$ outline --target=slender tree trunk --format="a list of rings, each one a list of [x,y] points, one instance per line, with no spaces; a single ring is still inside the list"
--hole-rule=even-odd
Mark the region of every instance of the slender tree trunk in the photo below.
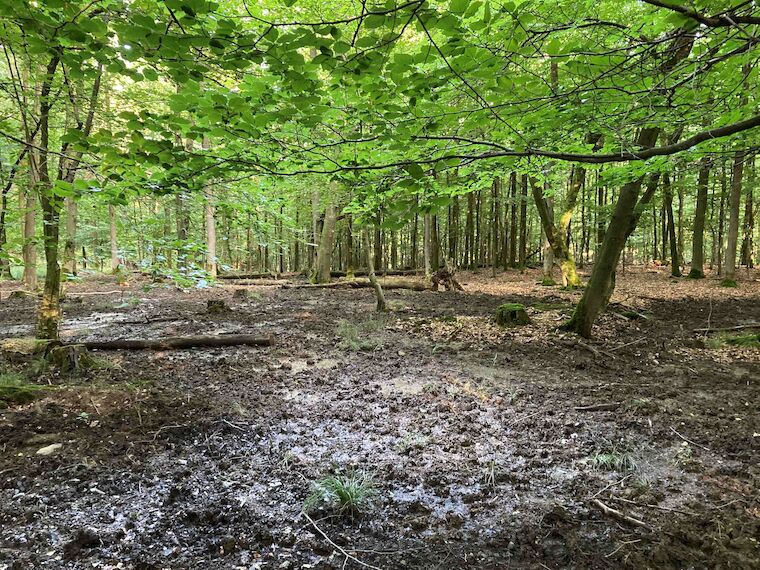
[[[423,233],[423,248],[424,264],[425,278],[429,279],[432,273],[431,268],[432,232],[431,223],[431,215],[427,213],[424,216],[423,226],[424,224]]]
[[[36,226],[36,202],[33,192],[20,192],[20,199],[23,213],[22,222],[22,229],[23,243],[22,248],[23,270],[23,275],[22,279],[27,289],[33,291],[37,289],[37,251],[35,242]],[[36,186],[36,174],[31,173],[32,184]]]
[[[501,179],[497,175],[492,182],[492,203],[491,226],[491,255],[492,277],[496,277],[498,261],[499,243],[500,229],[499,225],[500,215],[500,203]]]
[[[741,252],[741,264],[747,267],[748,269],[753,267],[753,243],[754,221],[754,204],[753,195],[755,175],[754,164],[755,161],[754,156],[748,160],[751,167],[749,181],[746,192],[743,225],[743,236]]]
[[[725,274],[721,285],[728,286],[736,286],[737,247],[738,239],[739,220],[743,179],[743,172],[744,162],[746,155],[746,151],[739,151],[735,153],[732,171],[731,188],[729,199],[729,221],[725,259]]]
[[[474,221],[475,197],[473,192],[469,192],[467,195],[467,206],[468,206],[465,223],[465,238],[464,265],[471,269],[474,269],[475,261],[475,234]]]
[[[710,163],[710,159],[706,156],[701,159],[698,175],[697,190],[697,198],[693,229],[691,268],[688,277],[696,279],[704,278],[704,230],[707,205],[709,177]]]
[[[204,211],[206,231],[206,269],[211,279],[216,279],[218,271],[217,254],[217,238],[215,218],[215,209],[213,201],[213,196],[210,187],[204,188]]]
[[[380,312],[385,312],[387,309],[383,291],[381,286],[375,275],[373,260],[373,256],[371,250],[368,229],[363,229],[362,234],[365,248],[367,251],[367,258],[368,276],[376,295],[376,309]]]
[[[353,233],[353,220],[351,214],[346,214],[346,225],[345,229],[346,233],[346,263],[347,268],[346,271],[346,277],[349,279],[354,279],[355,267],[355,257]]]
[[[674,214],[672,205],[673,199],[672,187],[669,175],[665,174],[663,177],[664,203],[667,217],[667,227],[670,247],[671,265],[671,275],[675,277],[681,277],[679,253],[677,247],[678,243],[676,233]]]
[[[721,191],[719,211],[718,234],[718,256],[717,267],[719,276],[723,276],[723,248],[725,228],[725,209],[727,194],[727,167],[724,161],[721,171]]]
[[[528,175],[523,173],[520,185],[520,250],[518,259],[521,268],[525,268],[528,258]]]
[[[112,273],[116,273],[119,271],[120,261],[118,250],[118,244],[117,227],[115,206],[110,203],[108,207],[109,215],[110,245],[110,255],[111,259],[110,266]]]
[[[624,185],[621,189],[607,230],[589,281],[567,327],[585,337],[590,337],[593,324],[600,312],[605,309],[614,290],[615,282],[615,272],[623,249],[628,237],[636,227],[641,208],[637,214],[636,208],[643,180],[640,178]],[[654,146],[659,134],[659,128],[643,128],[637,138],[637,147],[648,148]]]
[[[517,244],[518,226],[517,228],[518,212],[517,185],[517,172],[510,172],[510,180],[511,212],[509,234],[509,252],[508,265],[513,268],[516,267],[517,261]]]
[[[77,203],[74,198],[69,197],[65,199],[66,217],[66,240],[64,245],[63,264],[65,271],[71,275],[77,275],[76,264],[76,240],[77,218]]]
[[[451,212],[448,230],[449,248],[449,257],[456,265],[458,258],[458,243],[459,221],[460,212],[459,197],[455,195],[450,211]]]
[[[316,270],[314,274],[313,282],[318,283],[330,283],[331,273],[332,252],[334,244],[334,236],[337,217],[335,205],[329,204],[326,207],[324,220],[322,226],[322,230],[316,257]]]

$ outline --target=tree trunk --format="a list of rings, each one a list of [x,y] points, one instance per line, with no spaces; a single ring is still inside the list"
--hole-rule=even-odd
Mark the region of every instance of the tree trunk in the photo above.
[[[109,204],[108,210],[109,212],[110,247],[110,255],[111,259],[110,264],[112,273],[117,273],[120,265],[120,260],[118,250],[118,240],[115,205]]]
[[[64,269],[69,275],[77,275],[76,262],[76,239],[77,217],[77,203],[74,198],[70,197],[65,199],[66,217],[66,240],[64,245],[63,262]]]
[[[368,253],[367,257],[368,263],[368,274],[369,280],[376,294],[376,309],[380,312],[384,312],[387,310],[386,303],[381,285],[377,279],[375,274],[373,260],[373,256],[371,253],[369,236],[367,228],[362,233],[363,236],[364,246]]]
[[[517,240],[518,230],[517,226],[518,214],[517,185],[517,176],[516,172],[511,172],[510,177],[510,182],[511,212],[509,234],[509,250],[508,265],[513,268],[516,266],[517,260]]]
[[[432,248],[431,243],[432,239],[431,218],[430,214],[426,213],[424,216],[423,227],[423,246],[424,268],[426,279],[429,279],[431,275],[431,250]]]
[[[751,168],[749,182],[747,185],[743,225],[743,236],[741,252],[741,264],[751,269],[754,265],[753,254],[754,210],[753,192],[754,188],[755,173],[754,164],[755,160],[753,156],[749,161]]]
[[[474,213],[475,207],[475,197],[473,192],[469,192],[467,195],[467,206],[468,206],[465,223],[465,241],[464,262],[466,267],[474,268],[475,260],[475,243]]]
[[[638,219],[636,208],[643,179],[639,178],[624,185],[621,190],[589,281],[571,319],[567,324],[567,328],[585,337],[590,337],[593,324],[600,312],[605,309],[614,290],[615,282],[615,273],[621,253],[629,236],[635,229]],[[659,135],[659,128],[644,128],[640,132],[636,142],[641,149],[653,147]]]
[[[36,227],[36,202],[33,192],[20,192],[20,199],[23,213],[22,224],[23,245],[22,248],[23,270],[23,282],[28,289],[33,291],[37,289],[37,253],[35,241]],[[36,186],[36,168],[30,168],[31,171],[30,176],[32,184]],[[30,153],[30,162],[32,162],[32,156]]]
[[[671,183],[669,175],[665,174],[663,177],[664,203],[667,217],[667,229],[669,238],[671,263],[671,275],[674,277],[681,277],[679,253],[677,247],[678,246],[672,202],[673,202],[673,196]]]
[[[688,276],[695,279],[704,278],[704,231],[708,192],[710,159],[706,156],[701,159],[697,187],[697,198],[693,230],[691,269]]]
[[[316,257],[314,277],[312,281],[315,283],[326,283],[330,282],[330,277],[332,254],[334,243],[334,236],[337,217],[335,206],[329,203],[326,207],[324,220],[322,224],[322,230],[317,251]]]
[[[355,275],[355,257],[353,233],[353,222],[351,214],[346,214],[346,242],[347,246],[346,257],[346,277],[349,279],[354,279]]]
[[[725,274],[721,285],[731,287],[736,286],[736,280],[737,252],[739,221],[743,178],[743,168],[746,155],[746,151],[739,151],[735,153],[732,171],[731,188],[729,198],[729,220],[725,258]]]
[[[518,258],[520,267],[525,268],[527,260],[527,235],[528,237],[527,220],[528,190],[528,175],[523,173],[521,183],[519,229],[519,253]]]

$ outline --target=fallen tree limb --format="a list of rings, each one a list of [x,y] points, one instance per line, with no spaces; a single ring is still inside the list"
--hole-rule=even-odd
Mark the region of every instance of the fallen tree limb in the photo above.
[[[80,344],[91,350],[159,350],[182,349],[201,347],[249,346],[270,346],[274,344],[272,337],[263,337],[252,335],[238,334],[236,335],[199,336],[169,337],[157,339],[128,339],[97,341],[66,342],[69,345]]]
[[[333,541],[316,523],[306,512],[302,511],[301,515],[308,520],[316,531],[336,550],[346,557],[347,560],[351,560],[363,567],[375,570],[381,570],[379,567],[366,563],[355,557]]]
[[[638,519],[626,515],[620,511],[610,507],[598,499],[593,499],[592,503],[598,507],[605,514],[613,517],[621,521],[650,530],[651,530],[650,526]]]
[[[575,411],[613,411],[619,408],[623,404],[620,402],[611,402],[609,403],[604,403],[596,404],[585,406],[579,406],[574,408]]]
[[[415,275],[419,273],[419,270],[409,269],[402,269],[398,270],[374,271],[378,277],[389,276],[398,276]],[[343,271],[331,271],[330,275],[334,278],[347,277],[347,272]],[[353,277],[366,277],[369,275],[367,270],[357,270],[353,272]]]
[[[671,431],[684,441],[690,444],[709,452],[710,450],[709,448],[703,445],[689,439],[684,436],[677,431],[671,426],[670,429]]]
[[[298,289],[314,289],[327,288],[331,289],[344,288],[351,288],[355,289],[364,288],[372,288],[373,286],[369,280],[361,279],[359,280],[339,281],[330,283],[316,284],[283,284],[281,288]],[[379,282],[383,289],[406,289],[416,291],[424,291],[432,289],[430,285],[420,281],[404,280],[398,279],[394,280],[380,279]]]
[[[757,323],[752,323],[727,327],[716,327],[700,328],[694,329],[694,332],[710,333],[713,332],[725,332],[748,329],[760,328],[760,322],[755,322]]]

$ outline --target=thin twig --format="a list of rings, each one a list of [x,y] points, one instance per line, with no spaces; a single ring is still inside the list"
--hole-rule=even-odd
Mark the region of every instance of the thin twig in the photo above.
[[[637,502],[627,499],[621,497],[611,496],[610,498],[613,500],[622,502],[633,505],[639,507],[645,507],[659,510],[667,512],[671,512],[681,514],[692,516],[700,516],[696,513],[690,512],[672,508],[664,507],[658,505],[637,503]]]
[[[598,499],[593,499],[592,502],[606,514],[611,516],[619,520],[650,530],[652,529],[644,522],[638,519],[626,515],[620,511],[610,507]]]
[[[622,483],[629,478],[633,476],[633,474],[629,474],[625,476],[625,477],[606,486],[593,495],[587,498],[590,500],[595,498],[604,492],[612,487]]]
[[[636,344],[645,340],[646,340],[646,336],[632,341],[609,349],[609,352],[612,352],[622,348]]]
[[[687,438],[681,434],[677,431],[671,426],[670,428],[673,433],[674,433],[683,440],[690,444],[694,445],[704,450],[709,452],[710,450],[709,448],[701,444],[695,442]]]
[[[362,566],[368,568],[375,570],[382,570],[381,568],[369,564],[362,561],[350,554],[344,549],[331,540],[327,534],[322,530],[306,512],[302,511],[301,515],[305,517],[311,524],[325,539],[329,544],[346,557],[346,559],[350,559]]]

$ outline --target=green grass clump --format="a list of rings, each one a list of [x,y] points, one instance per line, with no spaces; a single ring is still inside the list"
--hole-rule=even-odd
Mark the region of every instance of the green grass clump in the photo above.
[[[385,325],[384,321],[377,319],[371,319],[357,324],[343,320],[338,323],[337,334],[341,339],[338,347],[351,351],[374,350],[382,346],[382,340],[367,335],[381,330]]]
[[[47,387],[28,382],[22,374],[14,372],[0,373],[0,404],[21,404],[31,402],[42,393]]]
[[[735,280],[731,279],[723,279],[720,283],[721,288],[722,287],[733,288],[737,288],[738,286],[737,282]]]
[[[706,344],[710,348],[720,348],[726,346],[734,346],[748,348],[760,348],[760,333],[744,333],[736,334],[722,333],[708,339]]]
[[[590,465],[595,469],[603,471],[609,471],[628,472],[635,471],[637,467],[637,463],[631,452],[612,450],[614,451],[596,453],[590,460]]]
[[[312,490],[304,505],[304,510],[308,512],[320,508],[325,508],[336,511],[340,514],[354,514],[369,506],[376,493],[371,477],[362,471],[352,471],[343,475],[330,475],[315,482],[312,486]]]

